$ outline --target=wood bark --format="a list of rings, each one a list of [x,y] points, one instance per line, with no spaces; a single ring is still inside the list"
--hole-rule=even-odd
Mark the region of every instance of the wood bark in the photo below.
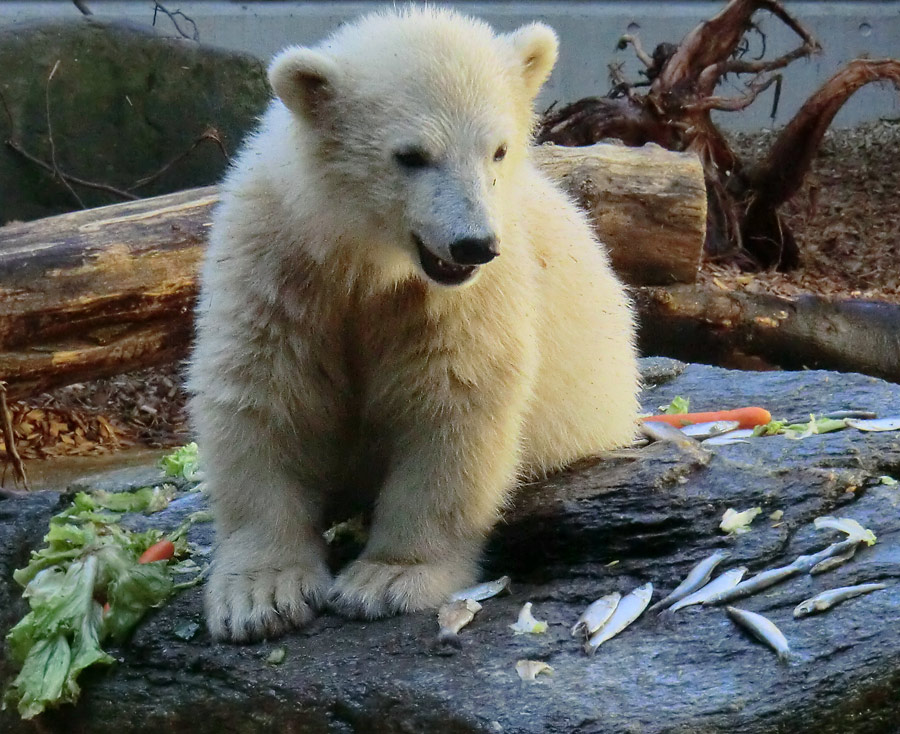
[[[629,147],[608,145],[577,148],[547,145],[536,148],[535,155],[542,170],[563,187],[589,215],[598,238],[607,245],[614,269],[630,285],[662,285],[694,282],[699,268],[705,232],[707,205],[702,166],[697,156],[682,153],[674,154],[655,144],[649,144],[641,148],[640,166]],[[602,150],[602,155],[584,154],[585,150]]]
[[[191,314],[197,293],[197,275],[217,194],[214,186],[74,213],[0,228],[0,378],[7,381],[12,399],[85,379],[96,378],[182,358],[187,354],[192,330]],[[600,238],[611,245],[615,265],[629,283],[665,283],[696,278],[704,235],[705,194],[701,167],[693,156],[668,152],[655,146],[640,150],[600,144],[575,151],[549,146],[535,151],[540,166],[588,208]]]
[[[0,228],[0,377],[9,383],[9,396],[14,398],[78,381],[116,374],[131,369],[175,360],[186,355],[192,329],[191,313],[197,290],[196,275],[205,247],[210,210],[217,198],[214,186],[143,200],[67,214]]]
[[[838,301],[812,295],[789,299],[763,294],[754,294],[687,286],[674,286],[669,288],[644,288],[636,292],[641,324],[639,340],[641,352],[734,367],[760,369],[827,369],[868,374],[900,383],[900,305],[858,300]]]

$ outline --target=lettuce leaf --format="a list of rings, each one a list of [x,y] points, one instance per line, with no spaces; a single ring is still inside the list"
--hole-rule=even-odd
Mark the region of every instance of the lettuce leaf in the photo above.
[[[198,447],[195,442],[191,442],[162,458],[160,465],[166,475],[173,477],[180,477],[190,481],[194,480],[199,472],[199,460]]]
[[[689,413],[690,411],[690,399],[680,396],[676,396],[666,408],[665,407],[664,413],[670,415],[675,415]]]
[[[101,647],[106,640],[124,641],[148,610],[161,605],[181,586],[174,583],[176,559],[188,555],[186,532],[192,521],[190,517],[172,539],[177,550],[172,561],[142,564],[137,561],[142,553],[164,536],[158,528],[135,533],[117,524],[120,516],[97,511],[104,509],[118,511],[150,511],[164,499],[166,505],[171,497],[170,491],[147,488],[133,492],[77,494],[71,506],[51,518],[45,547],[33,552],[27,566],[14,572],[14,579],[24,587],[23,595],[31,611],[6,635],[10,659],[22,668],[6,692],[3,706],[15,705],[23,718],[32,718],[47,707],[75,701],[81,692],[76,677],[88,666],[115,662]]]

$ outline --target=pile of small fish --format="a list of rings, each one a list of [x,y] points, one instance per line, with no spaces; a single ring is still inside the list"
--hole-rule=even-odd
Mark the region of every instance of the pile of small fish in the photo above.
[[[667,596],[649,607],[649,611],[670,614],[691,605],[701,604],[709,606],[725,604],[749,596],[801,573],[821,573],[849,561],[862,543],[873,545],[876,541],[875,534],[850,518],[819,517],[815,522],[816,529],[833,529],[845,532],[847,538],[813,554],[800,556],[788,565],[763,571],[745,581],[746,567],[731,568],[713,578],[716,568],[731,555],[728,551],[719,550],[693,567],[683,581]],[[653,583],[646,583],[623,596],[617,591],[595,600],[578,619],[571,631],[572,636],[582,638],[585,652],[592,656],[601,645],[627,628],[647,610],[653,593]],[[439,646],[460,647],[458,634],[482,608],[480,602],[509,590],[510,578],[506,577],[457,592],[438,611],[439,632],[436,640]],[[783,662],[789,658],[790,646],[783,633],[768,619],[762,615],[732,606],[726,606],[726,612],[732,620],[774,650]],[[852,586],[831,589],[803,601],[794,609],[793,616],[797,619],[825,611],[846,600],[886,588],[883,583],[866,583]],[[516,634],[541,634],[547,631],[547,622],[535,619],[530,601],[523,606],[515,623],[508,626]],[[540,673],[552,674],[552,667],[542,661],[518,660],[515,668],[522,680],[531,681]]]
[[[788,565],[760,572],[746,581],[742,580],[747,570],[744,566],[728,570],[711,580],[715,568],[731,554],[721,549],[696,565],[682,582],[666,597],[650,607],[650,611],[673,613],[687,606],[698,604],[719,605],[749,596],[801,573],[817,574],[832,569],[850,560],[861,543],[873,544],[877,538],[853,519],[822,517],[815,520],[816,529],[837,529],[847,534],[847,538],[811,555],[802,555]],[[780,659],[786,660],[790,652],[789,644],[784,636],[772,622],[761,615],[731,606],[725,608],[731,619],[776,651]],[[794,617],[799,618],[827,610],[845,600],[886,588],[885,584],[871,583],[828,590],[800,603],[794,610]],[[605,610],[614,594],[600,599],[589,607],[582,618],[595,616],[594,607]],[[580,619],[573,633],[584,628]],[[587,652],[594,652],[586,645]]]
[[[653,591],[653,583],[648,583],[635,589],[623,598],[618,592],[602,597],[590,605],[578,620],[572,630],[572,636],[584,635],[585,640],[584,649],[589,655],[593,655],[601,644],[607,641],[626,628],[639,618],[649,604]]]

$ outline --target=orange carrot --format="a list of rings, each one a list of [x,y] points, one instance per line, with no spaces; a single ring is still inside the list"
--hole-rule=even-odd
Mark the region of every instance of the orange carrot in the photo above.
[[[175,550],[174,544],[170,540],[164,539],[150,546],[138,559],[138,563],[142,564],[167,560],[173,557]]]
[[[759,425],[765,425],[771,421],[771,415],[769,411],[759,407],[746,407],[729,410],[679,414],[656,415],[643,418],[644,422],[663,422],[679,428],[692,424],[726,420],[739,422],[739,428],[752,428]]]

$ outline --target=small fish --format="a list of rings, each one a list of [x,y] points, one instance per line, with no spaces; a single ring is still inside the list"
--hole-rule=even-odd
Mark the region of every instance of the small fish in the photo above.
[[[815,575],[826,572],[842,565],[854,557],[859,544],[854,544],[850,549],[843,553],[831,557],[821,561],[810,568],[809,573]]]
[[[692,424],[684,426],[679,429],[683,434],[699,440],[706,439],[736,430],[740,424],[739,421],[734,421],[722,420]]]
[[[746,439],[753,436],[753,429],[739,429],[703,440],[701,446],[727,445],[741,443],[750,443]]]
[[[802,572],[806,569],[795,561],[794,563],[781,567],[764,571],[743,582],[709,597],[705,600],[704,604],[719,604],[752,595],[764,589]]]
[[[756,613],[729,606],[725,610],[735,623],[751,632],[755,637],[776,651],[781,661],[787,661],[790,653],[789,645],[785,637],[775,624],[765,617]]]
[[[801,573],[807,572],[825,559],[844,553],[859,542],[858,540],[847,540],[839,543],[834,543],[823,550],[811,555],[802,555],[790,564],[761,572],[729,589],[723,591],[707,599],[704,604],[720,604],[751,595]]]
[[[843,555],[851,550],[855,550],[862,542],[867,542],[865,537],[857,537],[851,536],[841,542],[833,543],[821,551],[810,555],[801,555],[793,562],[801,567],[803,571],[809,571],[826,560]]]
[[[736,586],[741,580],[747,571],[747,567],[738,567],[725,572],[695,592],[685,597],[670,607],[668,611],[673,612],[688,606],[707,602],[713,597]]]
[[[508,625],[511,630],[516,634],[541,634],[547,632],[548,626],[547,621],[537,620],[532,613],[532,602],[527,602],[523,606],[519,613],[518,618],[516,623]]]
[[[438,611],[438,623],[440,628],[436,640],[439,645],[450,645],[457,648],[461,646],[458,636],[459,631],[473,620],[476,613],[482,609],[482,605],[472,599],[468,598],[449,602],[441,606]]]
[[[677,602],[701,588],[707,583],[716,567],[724,560],[730,556],[729,551],[719,550],[712,555],[696,564],[690,571],[684,580],[667,596],[649,608],[650,612],[665,608]]]
[[[825,418],[838,420],[841,419],[864,419],[868,420],[877,418],[877,414],[871,411],[855,410],[839,410],[823,414]]]
[[[847,424],[862,431],[871,432],[893,431],[900,430],[900,417],[889,417],[869,420],[861,419],[848,419]]]
[[[552,674],[553,668],[548,664],[542,661],[524,660],[520,660],[515,664],[516,671],[522,681],[535,681],[537,675],[541,673]]]
[[[838,604],[848,599],[882,589],[887,588],[886,584],[880,583],[871,583],[832,589],[821,593],[802,602],[794,609],[793,616],[799,618],[825,611]]]
[[[605,623],[614,612],[621,599],[621,593],[615,592],[597,599],[584,611],[572,629],[572,636],[583,635],[588,638]]]
[[[651,582],[637,588],[623,598],[619,603],[614,612],[609,618],[590,638],[584,645],[585,652],[592,656],[601,644],[622,631],[639,618],[648,605],[653,593],[653,586]]]
[[[655,421],[642,422],[639,427],[641,434],[657,442],[669,442],[690,450],[699,450],[699,443],[694,439],[688,436],[681,430],[663,422]]]
[[[510,582],[510,576],[503,576],[495,581],[485,582],[476,586],[460,590],[450,595],[449,602],[469,599],[480,602],[498,595],[505,591],[509,592]]]

